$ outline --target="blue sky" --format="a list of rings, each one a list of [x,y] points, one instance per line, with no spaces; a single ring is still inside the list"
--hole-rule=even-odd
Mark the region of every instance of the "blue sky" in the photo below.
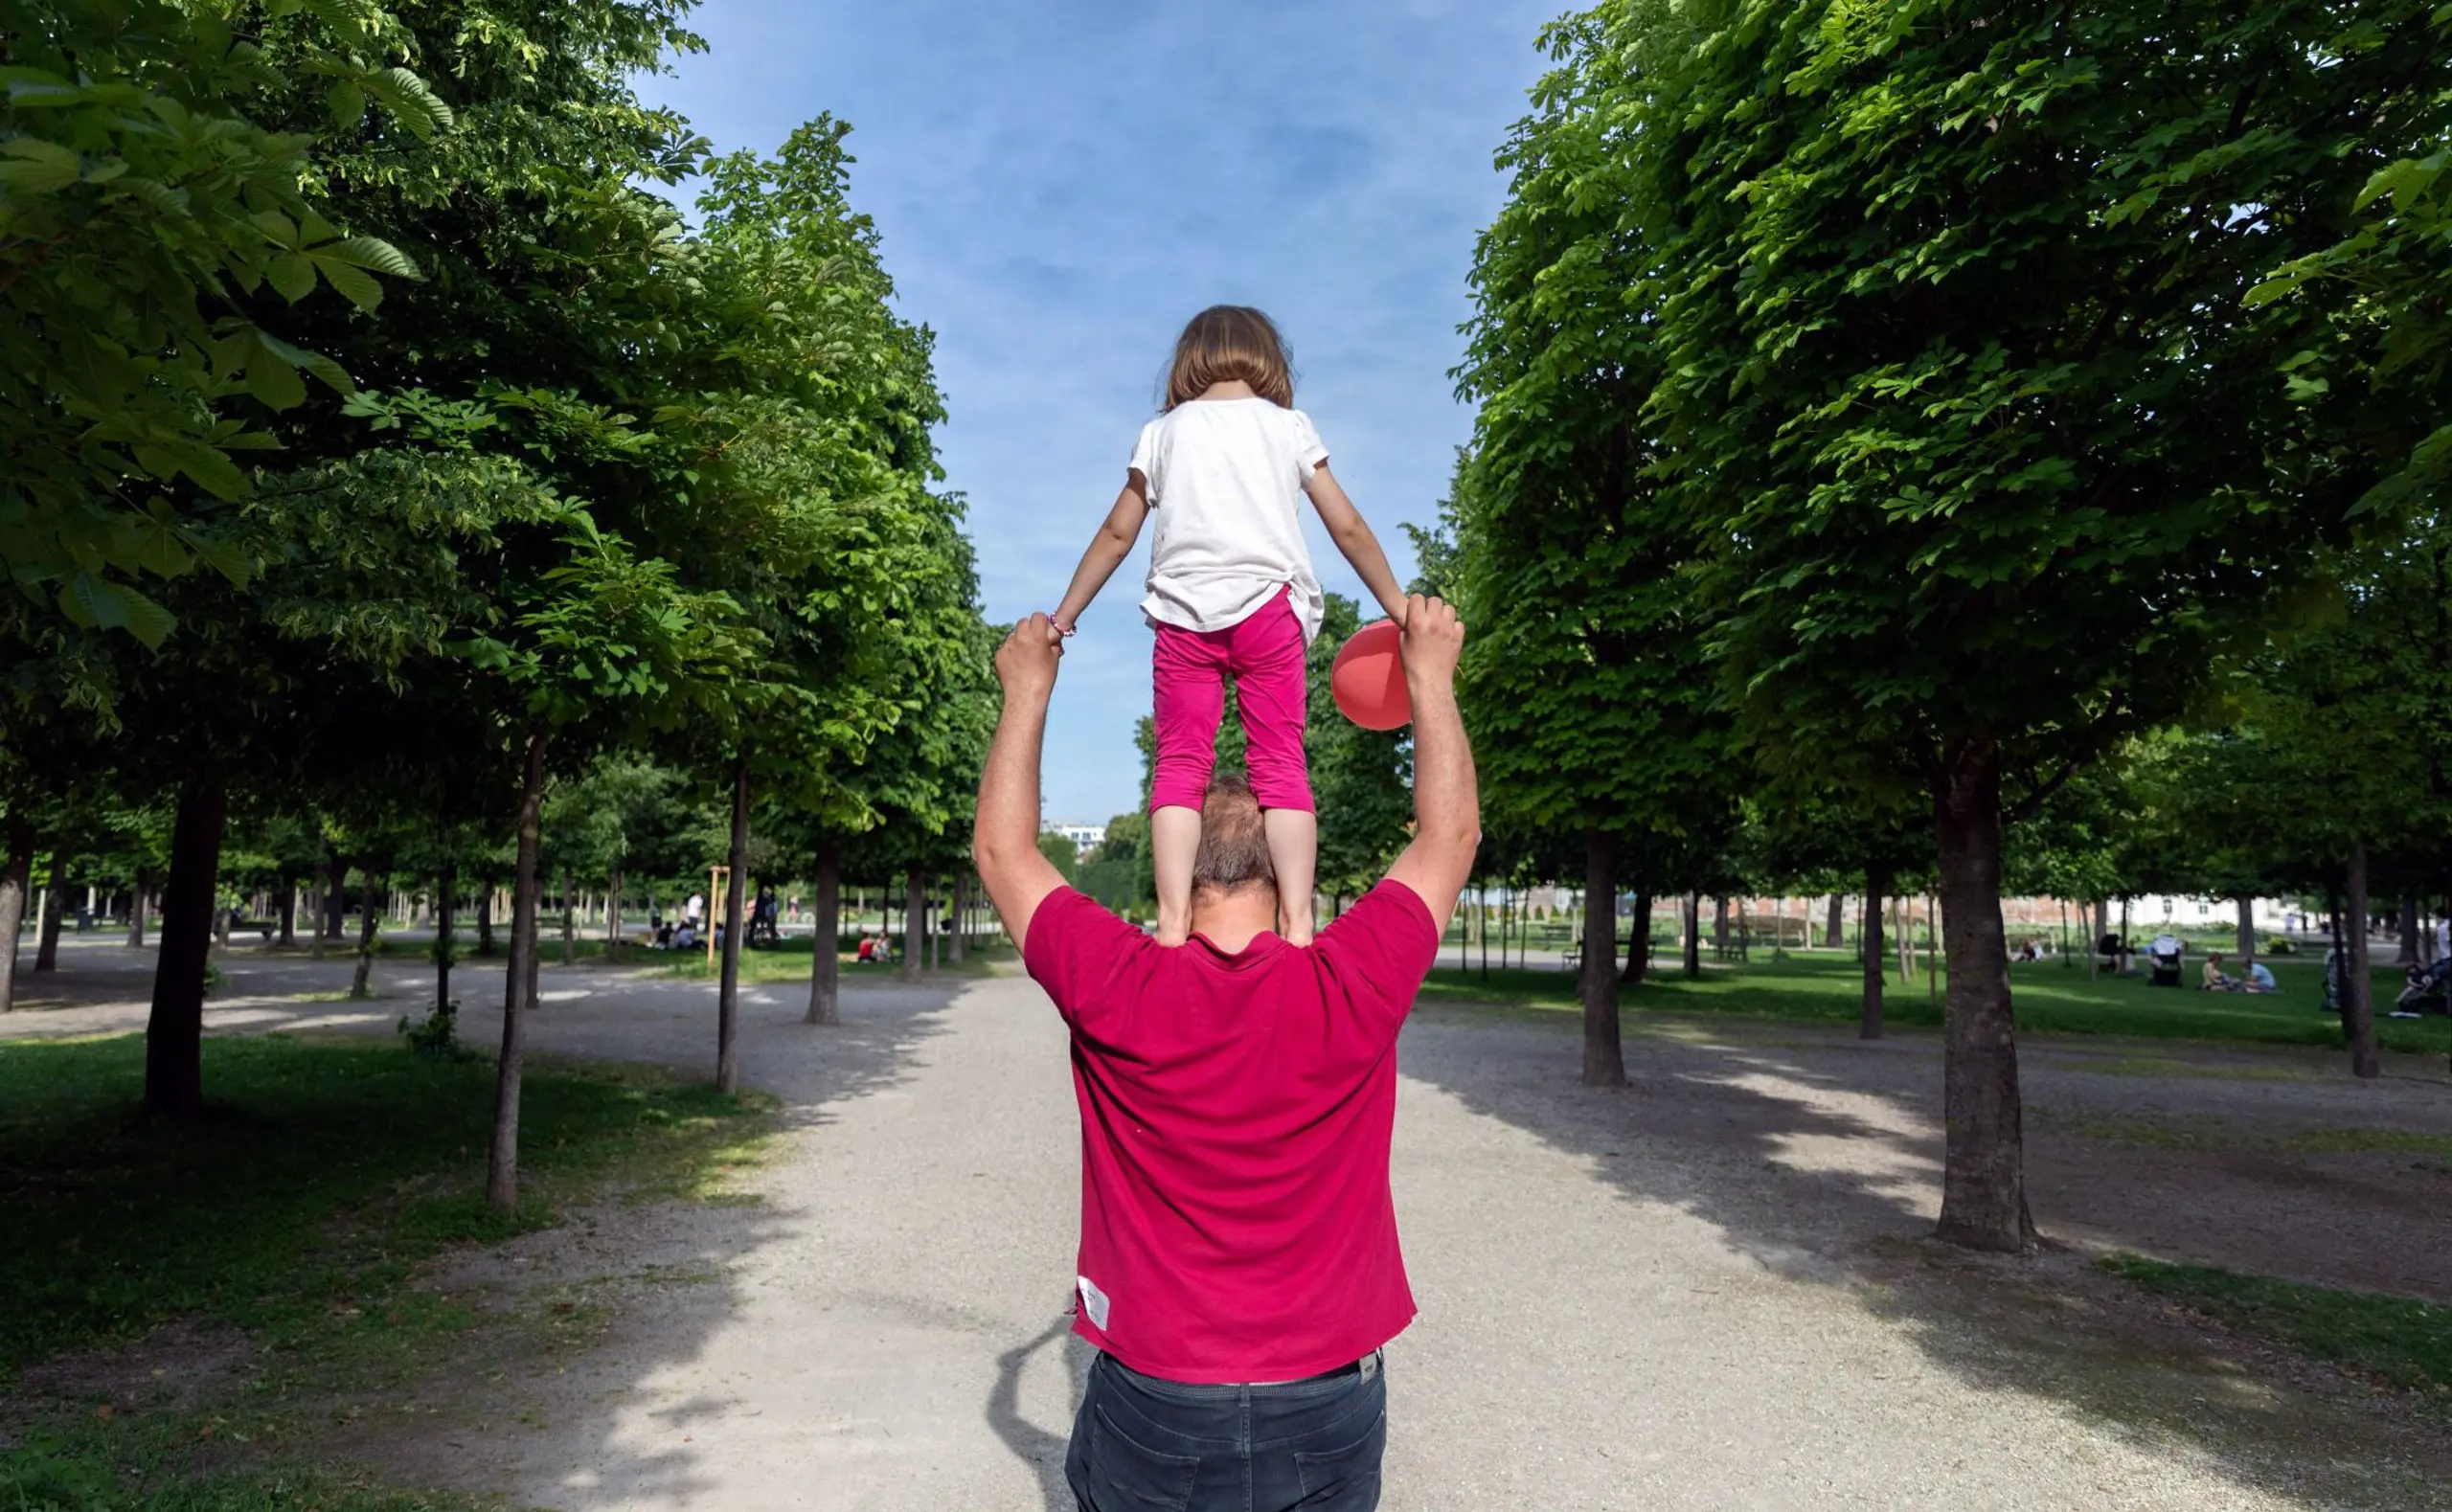
[[[720,148],[773,148],[799,122],[826,110],[853,124],[854,202],[876,219],[905,315],[933,327],[951,417],[941,439],[949,486],[967,495],[988,614],[1004,621],[1053,604],[1119,485],[1136,431],[1154,410],[1160,370],[1185,319],[1213,302],[1255,303],[1278,318],[1295,351],[1298,396],[1332,450],[1334,467],[1406,577],[1412,557],[1398,522],[1430,522],[1471,418],[1451,395],[1472,241],[1504,194],[1490,158],[1544,65],[1532,42],[1564,0],[1468,0],[997,5],[979,0],[710,0],[692,23],[712,46],[644,90],[685,113]],[[1099,823],[1138,800],[1133,722],[1147,710],[1149,637],[1137,609],[1147,548],[1120,570],[1069,649],[1053,714],[1044,779],[1048,818]],[[1367,597],[1312,521],[1313,556],[1329,590]]]

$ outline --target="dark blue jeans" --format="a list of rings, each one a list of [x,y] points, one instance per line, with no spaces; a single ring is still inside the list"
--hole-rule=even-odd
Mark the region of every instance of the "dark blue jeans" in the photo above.
[[[1067,1456],[1066,1473],[1081,1512],[1140,1512],[1156,1507],[1183,1512],[1372,1512],[1378,1505],[1386,1429],[1384,1375],[1376,1353],[1357,1366],[1313,1379],[1275,1386],[1187,1385],[1139,1375],[1101,1353],[1091,1366]]]

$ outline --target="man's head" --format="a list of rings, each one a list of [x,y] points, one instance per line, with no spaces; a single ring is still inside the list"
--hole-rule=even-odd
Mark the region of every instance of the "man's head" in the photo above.
[[[1238,773],[1215,777],[1205,795],[1201,816],[1201,836],[1194,859],[1192,880],[1196,907],[1206,893],[1209,899],[1259,897],[1274,912],[1277,887],[1260,807],[1247,782]]]

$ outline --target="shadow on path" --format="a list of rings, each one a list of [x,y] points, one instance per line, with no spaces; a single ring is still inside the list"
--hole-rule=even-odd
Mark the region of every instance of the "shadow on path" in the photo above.
[[[1723,1244],[1780,1278],[1830,1286],[1894,1326],[1965,1387],[2045,1397],[2251,1488],[2323,1504],[2379,1508],[2452,1504],[2452,1458],[2419,1403],[2373,1400],[2339,1377],[2269,1360],[2136,1296],[2065,1243],[2034,1260],[1971,1255],[1929,1239],[1939,1208],[1941,1067],[1938,1041],[1912,1037],[1869,1044],[1788,1028],[1628,1018],[1627,1090],[1581,1088],[1573,1029],[1435,1005],[1416,1013],[1400,1051],[1402,1072],[1573,1156],[1627,1200],[1669,1207],[1708,1223]],[[2189,1087],[2065,1069],[2049,1053],[2029,1055],[2030,1157],[2031,1198],[2046,1234],[2082,1227],[2089,1247],[2168,1251],[2163,1236],[2211,1233],[2231,1263],[2254,1271],[2258,1235],[2286,1224],[2309,1245],[2353,1254],[2379,1233],[2403,1237],[2421,1268],[2445,1264],[2441,1211],[2373,1200],[2354,1184],[2265,1181],[2247,1211],[2224,1210],[2254,1173],[2145,1171],[2138,1153],[2051,1131],[2053,1109],[2103,1117],[2100,1103],[2153,1105]],[[2293,1104],[2297,1115],[2370,1123],[2394,1111],[2355,1087],[2318,1087]],[[2400,1110],[2404,1120],[2431,1128],[2442,1110],[2421,1099]]]
[[[987,1421],[999,1439],[1038,1477],[1047,1512],[1076,1512],[1078,1501],[1068,1483],[1065,1468],[1069,1435],[1053,1433],[1023,1417],[1019,1406],[1021,1376],[1033,1358],[1055,1343],[1071,1388],[1070,1404],[1078,1412],[1091,1350],[1072,1330],[1072,1317],[1063,1314],[1033,1340],[1002,1353],[997,1359],[997,1379],[985,1406]]]

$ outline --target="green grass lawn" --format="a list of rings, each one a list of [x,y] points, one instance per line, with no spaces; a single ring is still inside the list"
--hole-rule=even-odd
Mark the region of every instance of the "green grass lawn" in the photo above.
[[[757,1103],[645,1068],[536,1064],[526,1076],[522,1111],[523,1211],[513,1220],[482,1202],[494,1078],[490,1063],[416,1056],[398,1043],[330,1043],[280,1037],[206,1039],[203,1049],[209,1117],[186,1127],[133,1117],[143,1083],[143,1040],[126,1036],[93,1041],[0,1044],[0,1377],[52,1353],[127,1340],[172,1317],[200,1316],[276,1333],[306,1321],[318,1326],[334,1297],[381,1295],[418,1262],[449,1244],[494,1239],[550,1220],[554,1207],[617,1169],[625,1183],[671,1185],[763,1126]]]
[[[2013,1000],[2018,1025],[2025,1031],[2329,1047],[2342,1044],[2338,1021],[2322,1013],[2321,965],[2312,959],[2269,959],[2281,988],[2275,995],[2256,995],[2152,988],[2141,978],[2088,977],[2083,965],[2047,961],[2012,966]],[[1654,958],[1655,978],[1623,996],[1629,1012],[1729,1013],[1838,1025],[1856,1023],[1861,1004],[1861,966],[1850,956],[1814,952],[1777,958],[1764,954],[1743,966],[1708,963],[1702,979],[1689,982],[1678,973],[1675,957]],[[1435,969],[1423,994],[1429,1000],[1497,1002],[1538,1010],[1578,1011],[1576,980],[1555,967],[1467,969],[1445,965]],[[1939,1027],[1942,1018],[1920,971],[1913,983],[1901,983],[1894,970],[1885,992],[1885,1023],[1896,1027]],[[2452,1049],[2452,1022],[2436,1018],[2422,1021],[2378,1019],[2378,1041],[2389,1050],[2443,1052]],[[2373,972],[2378,1007],[2390,1004],[2403,979],[2388,965]]]
[[[256,1362],[244,1392],[193,1409],[114,1412],[106,1401],[34,1423],[0,1459],[0,1508],[8,1512],[250,1512],[276,1507],[342,1512],[400,1512],[465,1502],[372,1487],[324,1465],[316,1445],[334,1395],[434,1372],[477,1331],[533,1326],[471,1310],[409,1283],[420,1263],[452,1247],[481,1245],[556,1221],[566,1204],[617,1192],[673,1196],[708,1191],[774,1124],[766,1099],[728,1096],[650,1068],[530,1064],[522,1108],[523,1208],[515,1217],[493,1212],[481,1198],[494,1087],[490,1064],[415,1055],[401,1043],[212,1037],[203,1044],[209,1117],[187,1126],[136,1117],[144,1042],[129,1037],[0,1045],[0,1390],[27,1366],[64,1353],[118,1345],[175,1319],[243,1330]]]
[[[2405,1389],[2452,1398],[2452,1306],[2390,1296],[2329,1289],[2235,1273],[2213,1267],[2168,1264],[2123,1253],[2101,1261],[2104,1269],[2222,1325]]]

